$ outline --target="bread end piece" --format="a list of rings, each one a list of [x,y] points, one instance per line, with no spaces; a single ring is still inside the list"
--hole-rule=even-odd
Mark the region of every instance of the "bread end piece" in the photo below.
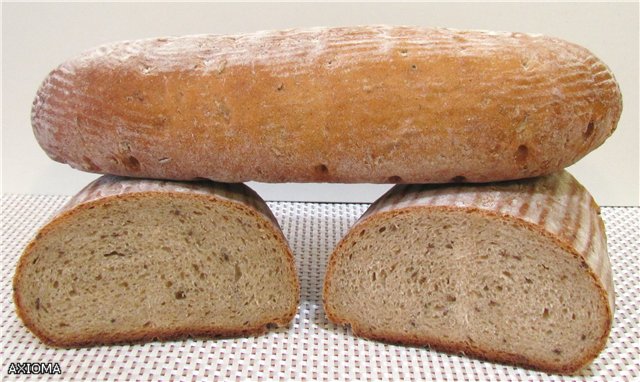
[[[330,321],[351,326],[355,335],[393,343],[421,346],[557,373],[574,373],[590,363],[606,345],[613,319],[613,288],[603,226],[591,197],[568,173],[564,172],[536,180],[481,186],[432,187],[424,186],[397,187],[371,207],[372,211],[355,225],[340,243],[330,258],[324,285],[324,308]],[[564,222],[566,232],[554,231],[557,222]],[[532,211],[524,211],[528,202]]]
[[[299,286],[292,254],[277,224],[262,212],[249,204],[226,197],[233,194],[242,199],[265,203],[246,186],[215,184],[211,182],[189,185],[171,182],[144,181],[104,176],[89,187],[94,197],[77,197],[78,204],[69,206],[42,229],[27,247],[19,261],[13,283],[16,310],[26,327],[46,344],[57,347],[70,347],[166,340],[188,337],[230,337],[262,334],[272,326],[286,326],[295,315],[299,300]]]

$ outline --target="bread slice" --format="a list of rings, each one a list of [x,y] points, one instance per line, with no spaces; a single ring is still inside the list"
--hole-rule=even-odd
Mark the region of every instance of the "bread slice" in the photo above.
[[[27,247],[19,261],[14,279],[14,300],[18,314],[28,329],[48,345],[68,347],[196,336],[208,337],[246,335],[262,333],[271,325],[287,325],[295,314],[299,300],[299,286],[292,254],[274,217],[262,199],[248,187],[210,182],[186,183],[134,179],[104,176],[89,185],[69,202],[62,212],[44,227]]]
[[[606,344],[613,318],[614,294],[604,228],[597,205],[587,191],[568,173],[564,171],[546,177],[478,186],[464,185],[435,186],[417,185],[396,186],[374,203],[337,246],[329,261],[324,286],[324,307],[329,320],[339,324],[350,324],[355,335],[373,339],[463,353],[495,361],[517,364],[552,372],[568,373],[576,371],[592,361]]]

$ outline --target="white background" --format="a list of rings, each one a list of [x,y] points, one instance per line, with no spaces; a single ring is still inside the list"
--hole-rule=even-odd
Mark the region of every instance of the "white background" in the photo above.
[[[4,3],[2,17],[2,184],[4,193],[57,194],[72,195],[97,176],[77,171],[48,159],[33,137],[30,124],[30,107],[37,88],[51,69],[80,52],[106,42],[159,36],[208,33],[225,34],[297,27],[373,24],[440,26],[463,29],[479,29],[541,33],[561,38],[585,46],[610,66],[620,84],[625,107],[617,131],[605,144],[569,169],[592,193],[601,205],[639,205],[639,129],[638,106],[639,70],[638,3],[572,3],[564,4],[530,3],[464,4],[460,3],[350,4],[251,4],[247,3],[227,4],[155,4],[99,3],[33,4]],[[369,202],[381,195],[389,185],[261,184],[250,183],[266,200],[352,201]]]

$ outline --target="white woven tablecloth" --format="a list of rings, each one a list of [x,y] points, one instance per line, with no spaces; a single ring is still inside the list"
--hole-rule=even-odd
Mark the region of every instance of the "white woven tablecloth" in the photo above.
[[[24,328],[15,314],[12,302],[11,282],[17,260],[22,250],[35,233],[69,197],[58,196],[3,195],[1,263],[1,327],[2,331],[0,380],[187,380],[228,380],[232,379],[271,380],[359,380],[363,379],[386,380],[440,380],[447,379],[461,381],[494,380],[535,381],[557,380],[622,381],[640,380],[640,222],[640,208],[603,207],[616,291],[616,310],[613,330],[606,348],[593,364],[576,377],[558,376],[446,354],[426,349],[396,346],[355,338],[349,330],[329,323],[322,310],[321,289],[327,258],[336,243],[366,208],[367,204],[333,204],[277,202],[269,203],[280,223],[295,255],[302,289],[301,304],[297,315],[289,328],[271,332],[260,337],[216,340],[192,340],[67,350],[47,348]],[[58,362],[62,375],[7,375],[11,362]]]

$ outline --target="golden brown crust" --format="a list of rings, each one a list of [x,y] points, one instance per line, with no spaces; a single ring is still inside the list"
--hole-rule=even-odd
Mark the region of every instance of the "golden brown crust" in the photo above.
[[[189,180],[200,177],[226,182],[261,181],[269,182],[428,183],[462,180],[480,182],[538,176],[567,167],[603,143],[614,130],[623,107],[618,86],[607,66],[585,49],[558,39],[517,33],[498,33],[426,28],[374,26],[281,31],[234,36],[192,36],[119,43],[103,46],[62,64],[45,80],[34,101],[32,123],[37,140],[51,158],[85,171],[140,177]]]
[[[323,289],[323,304],[327,318],[334,323],[344,325],[350,325],[356,335],[371,339],[407,345],[426,346],[439,350],[456,353],[462,353],[484,359],[518,365],[554,373],[575,373],[590,363],[606,346],[613,320],[613,313],[612,296],[614,292],[602,278],[603,274],[592,268],[584,254],[578,252],[566,237],[555,235],[545,229],[543,225],[533,223],[521,217],[500,213],[492,210],[466,206],[447,206],[423,205],[417,204],[395,208],[385,209],[376,202],[371,207],[372,212],[367,214],[356,224],[358,228],[352,227],[335,248],[328,262]],[[346,246],[357,238],[358,233],[364,229],[368,229],[382,220],[393,222],[398,215],[420,210],[459,211],[476,214],[480,214],[487,219],[494,219],[512,224],[534,232],[547,238],[572,256],[579,260],[583,269],[589,273],[600,295],[603,304],[606,308],[606,317],[602,317],[603,323],[598,345],[594,347],[579,360],[559,366],[523,357],[518,355],[478,348],[468,343],[451,343],[440,338],[430,337],[412,337],[379,332],[373,332],[360,328],[357,322],[351,322],[333,310],[328,300],[331,283],[338,259],[345,251]],[[591,199],[589,205],[593,214],[600,210]],[[386,203],[383,197],[379,199],[381,204]],[[390,201],[388,206],[393,206],[395,201]]]
[[[13,297],[17,314],[27,328],[35,335],[46,344],[58,347],[72,347],[135,342],[141,342],[151,340],[168,340],[187,337],[228,337],[246,335],[257,335],[265,332],[270,325],[285,326],[292,320],[296,313],[299,303],[300,287],[293,255],[282,232],[277,225],[262,213],[240,202],[214,196],[201,194],[190,194],[183,192],[168,192],[147,191],[143,192],[115,194],[78,204],[56,216],[47,224],[39,230],[35,237],[26,247],[18,262],[13,281]],[[269,227],[276,236],[281,248],[286,254],[291,273],[294,277],[296,300],[289,311],[283,317],[275,317],[269,321],[251,328],[202,327],[198,328],[177,328],[173,330],[158,330],[150,329],[115,335],[107,333],[88,337],[79,336],[65,340],[57,340],[46,335],[31,319],[23,305],[19,287],[23,271],[28,264],[31,252],[38,239],[57,227],[66,223],[75,214],[85,209],[93,208],[111,202],[116,199],[126,199],[152,197],[154,194],[172,195],[175,197],[190,198],[195,200],[204,198],[217,203],[223,203],[230,207],[240,209],[249,214],[261,222],[263,227]]]

